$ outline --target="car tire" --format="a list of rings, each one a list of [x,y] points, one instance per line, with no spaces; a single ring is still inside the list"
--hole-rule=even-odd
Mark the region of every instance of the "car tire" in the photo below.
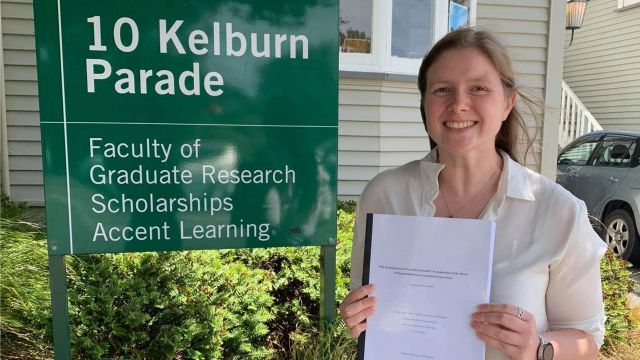
[[[617,209],[606,216],[604,221],[605,229],[603,233],[603,239],[612,250],[624,259],[636,264],[640,264],[640,242],[634,220],[631,214],[627,211],[623,209]]]

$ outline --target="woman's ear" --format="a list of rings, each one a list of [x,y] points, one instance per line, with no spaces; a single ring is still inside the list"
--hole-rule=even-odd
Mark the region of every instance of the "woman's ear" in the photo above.
[[[503,116],[503,120],[504,122],[507,118],[509,114],[515,105],[517,97],[517,93],[514,91],[512,91],[511,94],[507,95],[505,101],[505,107]]]

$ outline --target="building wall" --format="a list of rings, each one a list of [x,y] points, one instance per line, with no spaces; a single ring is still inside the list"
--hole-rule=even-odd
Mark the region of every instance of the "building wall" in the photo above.
[[[32,5],[30,0],[1,0],[1,11],[5,90],[6,120],[8,143],[8,149],[1,149],[9,153],[8,169],[10,186],[9,191],[12,199],[30,202],[34,204],[43,204],[44,199],[37,89],[35,43]]]
[[[417,87],[417,78],[408,77],[402,80],[350,78],[343,74],[340,79],[339,100],[339,156],[338,191],[340,198],[356,200],[368,181],[379,172],[405,163],[423,157],[429,149],[428,141],[420,115],[419,108],[420,96]]]
[[[573,44],[565,50],[564,79],[589,110],[605,129],[630,130],[640,130],[640,6],[631,7],[621,11],[617,9],[618,0],[592,0],[588,2],[582,29],[575,30]],[[568,47],[571,33],[567,32],[565,42]]]
[[[357,199],[368,180],[381,171],[423,157],[429,149],[418,107],[419,97],[415,77],[397,77],[380,74],[355,74],[342,73],[339,86],[339,156],[338,191],[340,199]],[[39,204],[44,202],[42,171],[42,165],[38,111],[35,48],[32,5],[30,0],[2,0],[2,34],[5,68],[9,163],[10,194],[12,199]],[[520,83],[525,92],[542,103],[548,100],[547,84],[550,2],[543,0],[478,0],[477,25],[481,28],[493,31],[505,42],[514,59]],[[539,120],[529,113],[526,118],[532,132],[537,130],[536,145],[525,161],[528,166],[537,171],[541,170],[542,117],[546,115],[539,109],[536,113]]]
[[[549,38],[550,0],[478,0],[477,26],[482,29],[488,30],[494,33],[501,39],[508,49],[513,61],[520,89],[537,104],[543,104],[547,102],[545,89],[546,85],[547,65]],[[522,101],[519,106],[525,111],[525,119],[530,133],[535,139],[534,147],[528,154],[525,162],[528,167],[537,171],[541,171],[541,150],[544,116],[544,109],[538,106],[530,110]],[[521,145],[521,152],[524,152],[525,145],[524,140]]]

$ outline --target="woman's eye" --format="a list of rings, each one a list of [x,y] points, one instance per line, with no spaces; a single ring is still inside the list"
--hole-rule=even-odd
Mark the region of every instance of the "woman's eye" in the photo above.
[[[450,92],[450,89],[448,88],[438,88],[433,91],[434,94],[445,94]]]
[[[481,86],[475,86],[470,89],[474,92],[481,92],[486,91],[486,88],[485,88]]]

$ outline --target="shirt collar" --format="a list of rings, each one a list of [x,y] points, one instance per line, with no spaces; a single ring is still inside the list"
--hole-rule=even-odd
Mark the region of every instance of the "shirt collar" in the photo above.
[[[506,196],[513,198],[531,201],[535,201],[535,197],[533,191],[533,186],[531,178],[531,171],[518,163],[505,153],[501,151],[505,163],[505,167],[507,178],[507,187]]]
[[[531,175],[529,170],[512,159],[509,155],[500,150],[504,165],[495,198],[499,203],[503,203],[500,200],[506,197],[531,201],[535,201],[531,179]],[[434,184],[426,190],[426,200],[433,201],[437,197],[439,190],[438,175],[446,165],[437,162],[437,148],[433,148],[421,161],[421,174],[424,184]]]

